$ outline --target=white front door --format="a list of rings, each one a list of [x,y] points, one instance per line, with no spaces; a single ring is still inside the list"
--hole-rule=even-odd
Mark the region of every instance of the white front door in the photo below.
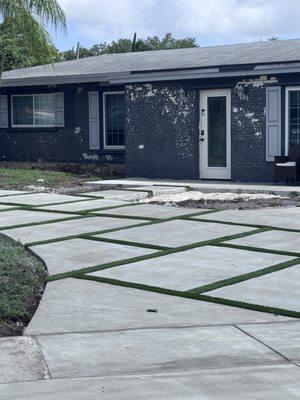
[[[200,133],[199,137],[200,141],[200,179],[231,179],[231,103],[231,93],[230,89],[221,89],[219,90],[206,90],[200,92]]]

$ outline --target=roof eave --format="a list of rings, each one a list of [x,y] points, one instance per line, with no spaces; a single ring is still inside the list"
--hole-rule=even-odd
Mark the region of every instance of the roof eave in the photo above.
[[[296,73],[300,73],[300,66],[269,66],[260,65],[252,70],[246,71],[238,71],[220,72],[218,68],[211,68],[192,70],[181,70],[166,72],[155,72],[135,73],[127,72],[103,74],[90,74],[70,75],[52,76],[25,78],[3,78],[1,86],[4,87],[13,87],[49,85],[70,84],[82,83],[105,82],[109,85],[136,83],[160,81],[182,80],[218,78],[231,77],[242,77],[262,75]]]

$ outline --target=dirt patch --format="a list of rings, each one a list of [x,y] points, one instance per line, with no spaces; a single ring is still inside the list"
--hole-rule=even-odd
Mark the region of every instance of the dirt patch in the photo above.
[[[172,206],[205,209],[209,208],[214,209],[258,209],[266,207],[277,207],[300,206],[300,196],[294,195],[293,192],[290,196],[286,197],[274,195],[260,194],[246,194],[224,193],[211,193],[187,192],[172,196],[162,196],[147,200],[153,204],[163,204]]]

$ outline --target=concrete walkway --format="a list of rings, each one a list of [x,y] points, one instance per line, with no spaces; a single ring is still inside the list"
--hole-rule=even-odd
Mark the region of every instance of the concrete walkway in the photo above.
[[[0,400],[63,400],[136,399],[271,400],[300,399],[300,208],[221,211],[179,208],[137,203],[147,194],[143,186],[140,191],[111,190],[76,196],[0,191],[0,232],[24,244],[45,261],[49,274],[47,286],[39,307],[23,336],[0,339]],[[174,188],[163,188],[168,195]]]

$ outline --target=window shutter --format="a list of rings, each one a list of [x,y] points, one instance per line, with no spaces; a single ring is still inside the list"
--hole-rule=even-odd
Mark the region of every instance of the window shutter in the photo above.
[[[64,127],[64,93],[60,92],[62,93],[55,93],[55,108],[56,106],[55,115],[55,122],[56,126],[60,127]]]
[[[266,90],[266,161],[274,161],[274,156],[278,156],[281,155],[281,86],[275,86],[273,87],[267,87]]]
[[[0,128],[8,128],[8,102],[7,95],[0,95]]]
[[[89,92],[89,148],[92,150],[98,150],[100,147],[100,137],[99,114],[99,95],[98,91],[93,91]]]

